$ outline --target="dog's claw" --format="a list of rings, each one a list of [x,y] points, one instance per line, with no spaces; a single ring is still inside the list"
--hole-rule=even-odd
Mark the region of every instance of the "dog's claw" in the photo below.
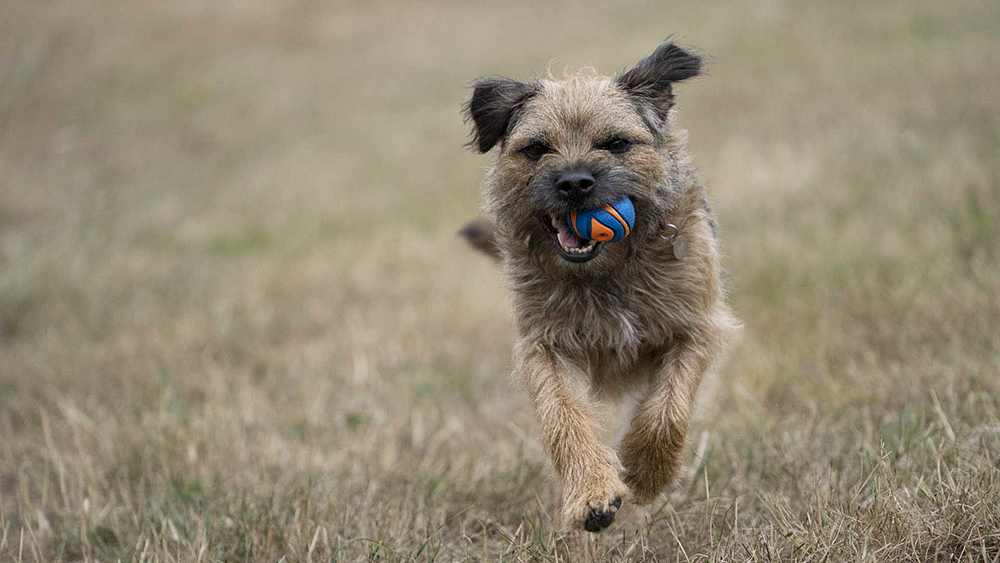
[[[609,506],[606,510],[602,510],[595,508],[591,508],[587,517],[584,523],[584,529],[589,532],[599,532],[608,527],[614,522],[617,510],[621,507],[622,503],[620,496],[609,502]]]

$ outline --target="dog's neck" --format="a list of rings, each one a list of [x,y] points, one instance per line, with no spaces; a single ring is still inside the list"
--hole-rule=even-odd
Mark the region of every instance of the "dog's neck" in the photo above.
[[[568,266],[541,262],[547,257],[532,254],[530,244],[504,256],[504,265],[520,332],[524,336],[548,343],[554,348],[580,353],[595,349],[618,350],[625,358],[637,353],[650,343],[668,340],[694,322],[705,305],[719,289],[704,282],[713,278],[706,272],[717,266],[718,252],[714,231],[714,221],[700,190],[695,188],[676,201],[669,213],[664,213],[662,224],[652,224],[634,239],[621,242],[623,251],[604,258],[623,258],[608,268],[592,269],[576,274]],[[678,257],[678,242],[681,236],[689,248]]]

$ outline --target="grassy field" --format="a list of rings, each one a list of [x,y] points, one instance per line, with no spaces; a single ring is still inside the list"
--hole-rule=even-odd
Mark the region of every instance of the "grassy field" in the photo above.
[[[498,3],[262,2],[5,0],[0,19],[0,561],[407,561],[752,560],[866,561],[1000,561],[1000,47],[1000,3],[989,0],[810,5],[779,0],[709,3]],[[562,533],[554,522],[559,495],[524,397],[507,374],[514,331],[499,271],[454,235],[476,213],[485,159],[463,149],[468,130],[458,111],[474,78],[492,73],[527,78],[540,71],[592,65],[607,73],[626,68],[670,34],[712,56],[710,74],[680,88],[681,119],[721,220],[734,307],[747,325],[729,363],[703,390],[681,482],[652,509],[625,511],[608,534]]]

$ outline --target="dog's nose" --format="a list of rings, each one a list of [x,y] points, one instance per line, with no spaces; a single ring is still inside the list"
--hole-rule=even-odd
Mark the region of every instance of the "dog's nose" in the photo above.
[[[593,177],[590,173],[576,172],[570,172],[562,175],[556,182],[556,187],[562,196],[572,200],[580,200],[585,196],[593,189],[595,182]]]

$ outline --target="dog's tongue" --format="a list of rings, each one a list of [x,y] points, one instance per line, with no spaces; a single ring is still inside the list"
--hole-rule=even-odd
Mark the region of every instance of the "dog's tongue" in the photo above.
[[[560,222],[558,225],[558,234],[557,234],[559,242],[564,248],[577,248],[581,246],[582,240],[572,232],[570,230],[565,222]]]

